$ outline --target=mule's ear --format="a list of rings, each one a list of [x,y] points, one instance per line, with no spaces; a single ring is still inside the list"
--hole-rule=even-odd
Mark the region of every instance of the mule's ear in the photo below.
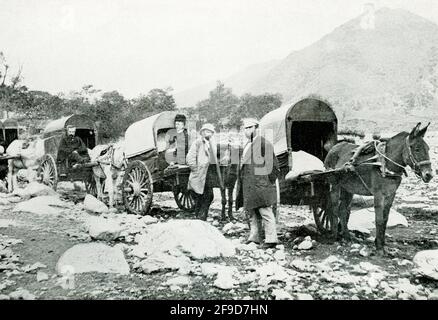
[[[413,129],[409,135],[411,139],[412,138],[413,138],[417,136],[419,129],[421,125],[421,122],[419,122]]]
[[[430,121],[425,127],[418,132],[418,136],[422,137],[422,138],[424,137],[429,125],[430,125]]]

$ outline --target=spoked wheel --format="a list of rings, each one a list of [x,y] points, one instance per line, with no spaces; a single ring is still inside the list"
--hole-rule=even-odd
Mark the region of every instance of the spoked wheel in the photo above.
[[[312,207],[315,223],[319,232],[323,235],[328,236],[333,238],[337,235],[338,220],[333,213],[333,208],[329,195],[328,197],[323,198],[319,204],[313,204]]]
[[[42,183],[50,187],[54,190],[56,190],[58,181],[58,172],[54,158],[51,155],[47,154],[42,157],[38,171]]]
[[[129,213],[144,215],[149,213],[152,202],[153,192],[153,185],[152,176],[149,170],[145,164],[138,160],[136,160],[129,164],[125,172],[124,179],[123,177],[122,192],[123,202],[125,207]]]
[[[180,209],[189,212],[193,212],[195,208],[195,199],[192,191],[180,186],[175,186],[173,190],[175,200],[177,204]]]

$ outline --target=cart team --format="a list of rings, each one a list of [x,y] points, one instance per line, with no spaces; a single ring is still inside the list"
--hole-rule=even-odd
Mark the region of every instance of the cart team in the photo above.
[[[276,203],[276,193],[275,182],[278,176],[279,169],[273,146],[270,142],[260,135],[258,120],[253,118],[243,119],[243,130],[248,141],[244,147],[240,162],[236,203],[236,209],[243,207],[249,213],[250,221],[250,232],[247,242],[261,244],[263,248],[274,248],[278,242],[276,223],[276,218],[271,207]],[[217,153],[215,139],[215,130],[213,124],[205,123],[200,130],[199,135],[189,148],[188,141],[188,135],[186,127],[186,117],[178,114],[175,119],[175,126],[176,132],[168,141],[170,156],[166,154],[169,165],[188,165],[191,169],[188,184],[188,188],[193,194],[195,201],[195,213],[198,218],[203,220],[207,219],[209,209],[214,197],[213,192],[213,187],[217,172],[212,164],[217,163]],[[64,135],[61,139],[59,147],[57,161],[61,169],[60,175],[64,174],[67,167],[73,167],[91,160],[86,147],[81,138],[75,135],[76,127],[68,125]],[[20,143],[20,149],[14,153],[20,156],[25,150],[29,137],[26,135],[19,138],[25,141]],[[116,189],[111,187],[111,191]]]

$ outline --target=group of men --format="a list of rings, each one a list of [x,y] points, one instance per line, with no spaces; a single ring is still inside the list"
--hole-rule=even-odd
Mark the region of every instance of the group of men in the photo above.
[[[255,118],[243,119],[243,131],[248,141],[244,147],[239,165],[239,171],[236,204],[237,209],[243,207],[250,215],[250,232],[247,243],[253,242],[261,245],[265,248],[275,247],[278,242],[276,226],[276,218],[271,207],[277,202],[275,182],[278,176],[278,163],[274,151],[273,145],[259,133],[259,123]],[[195,200],[195,213],[198,218],[206,221],[210,206],[214,198],[213,189],[217,176],[216,166],[217,158],[216,142],[214,143],[215,128],[211,123],[204,124],[200,130],[200,137],[195,140],[188,149],[188,135],[186,127],[186,119],[184,115],[177,115],[175,119],[176,134],[172,135],[169,140],[169,144],[174,146],[172,153],[174,157],[171,164],[187,164],[191,170],[188,183],[188,189],[192,190]],[[61,139],[57,160],[61,163],[69,162],[72,167],[88,160],[87,148],[81,139],[75,135],[75,127],[68,126],[66,135]]]
[[[255,118],[243,119],[243,128],[247,141],[240,160],[236,204],[237,209],[243,207],[250,215],[250,232],[247,243],[261,244],[263,248],[274,248],[278,242],[275,216],[272,207],[277,203],[277,196],[275,184],[279,172],[277,159],[274,153],[273,145],[259,133],[259,123]],[[187,164],[191,169],[188,185],[188,189],[193,191],[195,202],[195,213],[197,217],[203,220],[207,219],[209,209],[214,197],[213,188],[217,173],[215,166],[217,162],[217,152],[214,140],[215,130],[213,125],[208,123],[203,125],[200,130],[200,137],[193,142],[187,153],[181,154],[187,145],[187,140],[177,140],[188,138],[185,127],[185,119],[176,118],[175,126],[180,134],[175,138],[173,137],[171,141],[176,144],[176,155],[179,164]]]

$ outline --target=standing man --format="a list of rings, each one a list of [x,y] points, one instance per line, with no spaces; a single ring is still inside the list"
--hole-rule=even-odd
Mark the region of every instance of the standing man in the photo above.
[[[187,164],[191,170],[188,183],[188,189],[194,191],[195,199],[195,213],[197,217],[203,220],[207,219],[209,208],[214,198],[213,189],[213,184],[215,177],[215,166],[214,166],[216,154],[217,154],[216,145],[213,140],[213,136],[215,132],[214,126],[208,123],[203,125],[200,131],[201,137],[196,140],[191,146],[187,155]]]
[[[243,129],[248,141],[244,148],[241,160],[236,203],[237,209],[243,206],[250,215],[250,234],[247,243],[254,242],[260,244],[262,240],[261,231],[264,226],[265,241],[262,248],[274,248],[278,242],[276,223],[276,219],[272,210],[272,206],[277,203],[275,182],[278,175],[278,163],[274,151],[273,145],[258,133],[258,129],[259,123],[255,118],[243,119]]]

